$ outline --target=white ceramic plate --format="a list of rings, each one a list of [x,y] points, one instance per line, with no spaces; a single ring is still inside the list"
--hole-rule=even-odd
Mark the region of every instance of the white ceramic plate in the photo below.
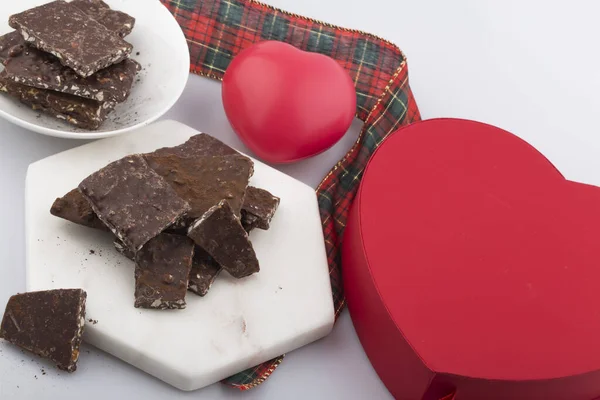
[[[134,265],[114,250],[112,235],[74,224],[51,215],[49,211],[54,200],[77,186],[87,175],[128,154],[148,152],[160,147],[180,145],[197,132],[191,128],[173,121],[161,121],[130,134],[91,143],[34,163],[29,167],[26,185],[27,291],[60,288],[82,288],[88,292],[86,318],[98,321],[94,324],[87,323],[83,340],[182,390],[195,390],[307,344],[328,334],[333,327],[334,313],[328,265],[316,194],[312,188],[256,160],[251,185],[267,189],[282,199],[269,231],[253,230],[250,237],[261,266],[261,272],[239,281],[224,273],[218,277],[207,296],[202,298],[190,292],[186,295],[187,309],[158,311],[134,308]],[[82,353],[80,363],[94,363]]]
[[[35,111],[6,95],[0,95],[0,116],[22,127],[42,134],[59,137],[78,139],[90,139],[103,138],[118,135],[146,125],[156,120],[171,108],[183,92],[189,76],[190,57],[186,40],[179,25],[170,12],[157,0],[104,0],[113,8],[127,13],[136,18],[136,24],[132,33],[124,39],[134,45],[132,58],[141,63],[143,69],[139,75],[140,81],[136,83],[128,100],[118,105],[101,127],[95,131],[82,130],[57,119]],[[21,0],[15,1],[3,0],[0,9],[0,32],[4,34],[12,30],[8,25],[9,15],[49,2],[49,0]]]

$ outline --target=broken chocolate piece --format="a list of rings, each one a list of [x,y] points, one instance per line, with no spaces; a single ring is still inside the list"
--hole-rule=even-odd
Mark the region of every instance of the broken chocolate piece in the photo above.
[[[247,189],[242,208],[242,224],[246,227],[254,227],[265,230],[269,229],[270,223],[280,203],[280,199],[264,189],[255,188],[250,186]]]
[[[50,211],[52,215],[59,217],[74,223],[96,229],[109,230],[108,228],[97,216],[90,205],[87,199],[85,199],[78,189],[74,189],[61,198],[57,198],[53,204]]]
[[[120,37],[124,37],[131,33],[135,24],[135,18],[121,11],[112,10],[106,3],[101,0],[74,0],[69,3],[74,6],[103,25],[109,30],[117,33]]]
[[[241,222],[244,229],[249,233],[256,228],[257,228],[258,222],[258,217],[248,213],[242,209],[241,214]]]
[[[185,299],[194,251],[194,244],[188,237],[163,233],[155,238],[151,239],[136,255],[135,277],[136,281],[135,296],[135,308],[166,309],[182,309],[186,307]]]
[[[214,157],[185,158],[175,155],[156,155],[151,153],[144,155],[149,166],[168,181],[179,196],[190,204],[191,208],[186,217],[193,220],[197,219],[222,199],[226,199],[237,216],[239,216],[247,186],[254,170],[252,161],[246,157],[239,155],[234,155]]]
[[[35,110],[41,111],[54,117],[69,123],[79,128],[84,129],[95,130],[99,128],[116,105],[116,102],[100,102],[50,90],[35,88],[15,83],[7,79],[4,70],[0,75],[0,91],[5,92]]]
[[[211,256],[198,246],[196,246],[192,267],[189,278],[188,289],[199,296],[203,297],[207,294],[215,280],[222,270],[220,266]]]
[[[22,37],[17,31],[13,31],[4,35],[0,37],[0,63],[4,63],[6,59],[10,56],[14,56],[20,54],[25,48],[26,43]]]
[[[58,0],[27,10],[21,13],[10,16],[9,25],[20,33],[26,41],[39,49],[50,53],[56,56],[62,64],[71,68],[81,76],[87,77],[104,68],[122,61],[132,52],[132,45],[126,42],[116,34],[110,31],[101,24],[77,8],[62,0]]]
[[[117,251],[122,255],[132,261],[135,261],[135,253],[130,249],[122,242],[118,239],[117,238],[114,242],[114,246]]]
[[[59,369],[71,372],[76,371],[80,345],[85,323],[85,316],[86,292],[80,289],[61,289],[27,293],[14,295],[9,299],[0,328],[0,337],[15,345],[54,362]]]
[[[196,158],[210,156],[239,155],[241,154],[219,140],[205,133],[201,133],[193,136],[183,144],[175,147],[165,148],[159,149],[152,153],[155,156],[177,155],[177,156],[186,158],[189,157]]]
[[[226,200],[222,200],[191,225],[188,235],[194,242],[208,253],[228,272],[234,277],[239,279],[260,272],[259,264],[255,252],[246,232]]]
[[[159,234],[190,210],[189,204],[180,198],[173,189],[164,179],[151,169],[141,155],[131,155],[112,163],[88,177],[80,183],[79,190],[90,203],[94,211],[98,216],[125,245],[136,252],[147,242]]]
[[[81,77],[70,68],[65,66],[54,56],[27,45],[25,50],[15,55],[9,55],[5,62],[5,71],[3,76],[12,82],[28,86],[56,91],[99,101],[114,101],[119,103],[125,101],[128,97],[135,81],[136,76],[141,67],[136,61],[128,59],[104,69],[86,78]]]

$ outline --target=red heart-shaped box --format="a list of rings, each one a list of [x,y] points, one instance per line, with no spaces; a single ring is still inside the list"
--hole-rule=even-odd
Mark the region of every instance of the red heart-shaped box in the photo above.
[[[443,119],[423,122],[401,129],[386,139],[369,162],[347,224],[343,247],[343,273],[348,306],[359,338],[375,369],[396,399],[417,400],[436,400],[455,393],[455,400],[591,400],[600,396],[600,188],[568,181],[544,156],[524,141],[502,129],[471,121]]]

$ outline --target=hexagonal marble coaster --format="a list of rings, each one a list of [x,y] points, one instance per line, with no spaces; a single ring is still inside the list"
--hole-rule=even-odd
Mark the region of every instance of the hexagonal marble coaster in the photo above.
[[[88,294],[86,319],[95,321],[87,324],[84,340],[182,390],[198,389],[326,336],[332,330],[334,315],[325,249],[315,191],[308,186],[256,160],[255,171],[251,184],[268,190],[281,198],[281,205],[268,231],[255,230],[250,235],[261,265],[261,272],[244,280],[237,280],[224,273],[219,276],[207,296],[202,298],[188,291],[186,310],[155,311],[134,308],[134,264],[113,250],[112,235],[76,225],[52,216],[49,211],[53,201],[78,185],[87,175],[128,154],[152,151],[161,147],[179,145],[198,132],[175,121],[163,121],[127,135],[95,142],[50,157],[29,166],[26,187],[27,290],[31,291],[58,288],[84,288]],[[81,362],[93,362],[82,357]]]

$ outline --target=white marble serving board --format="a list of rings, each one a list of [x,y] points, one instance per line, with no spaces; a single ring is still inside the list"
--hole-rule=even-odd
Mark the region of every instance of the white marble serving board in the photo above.
[[[52,216],[49,211],[53,201],[78,185],[86,176],[111,162],[129,154],[152,151],[156,148],[181,144],[198,131],[174,121],[164,121],[127,135],[95,142],[50,157],[30,165],[26,185],[27,291],[60,288],[84,288],[88,294],[86,319],[95,321],[86,323],[85,341],[182,390],[198,389],[326,336],[333,328],[334,314],[325,248],[315,192],[312,188],[256,160],[255,171],[251,184],[268,190],[281,198],[281,205],[268,231],[254,230],[250,236],[261,265],[260,273],[242,280],[237,280],[224,273],[217,279],[208,295],[202,298],[188,291],[186,310],[157,311],[134,308],[134,265],[114,250],[111,235],[74,224]],[[94,362],[82,356],[79,363]]]

